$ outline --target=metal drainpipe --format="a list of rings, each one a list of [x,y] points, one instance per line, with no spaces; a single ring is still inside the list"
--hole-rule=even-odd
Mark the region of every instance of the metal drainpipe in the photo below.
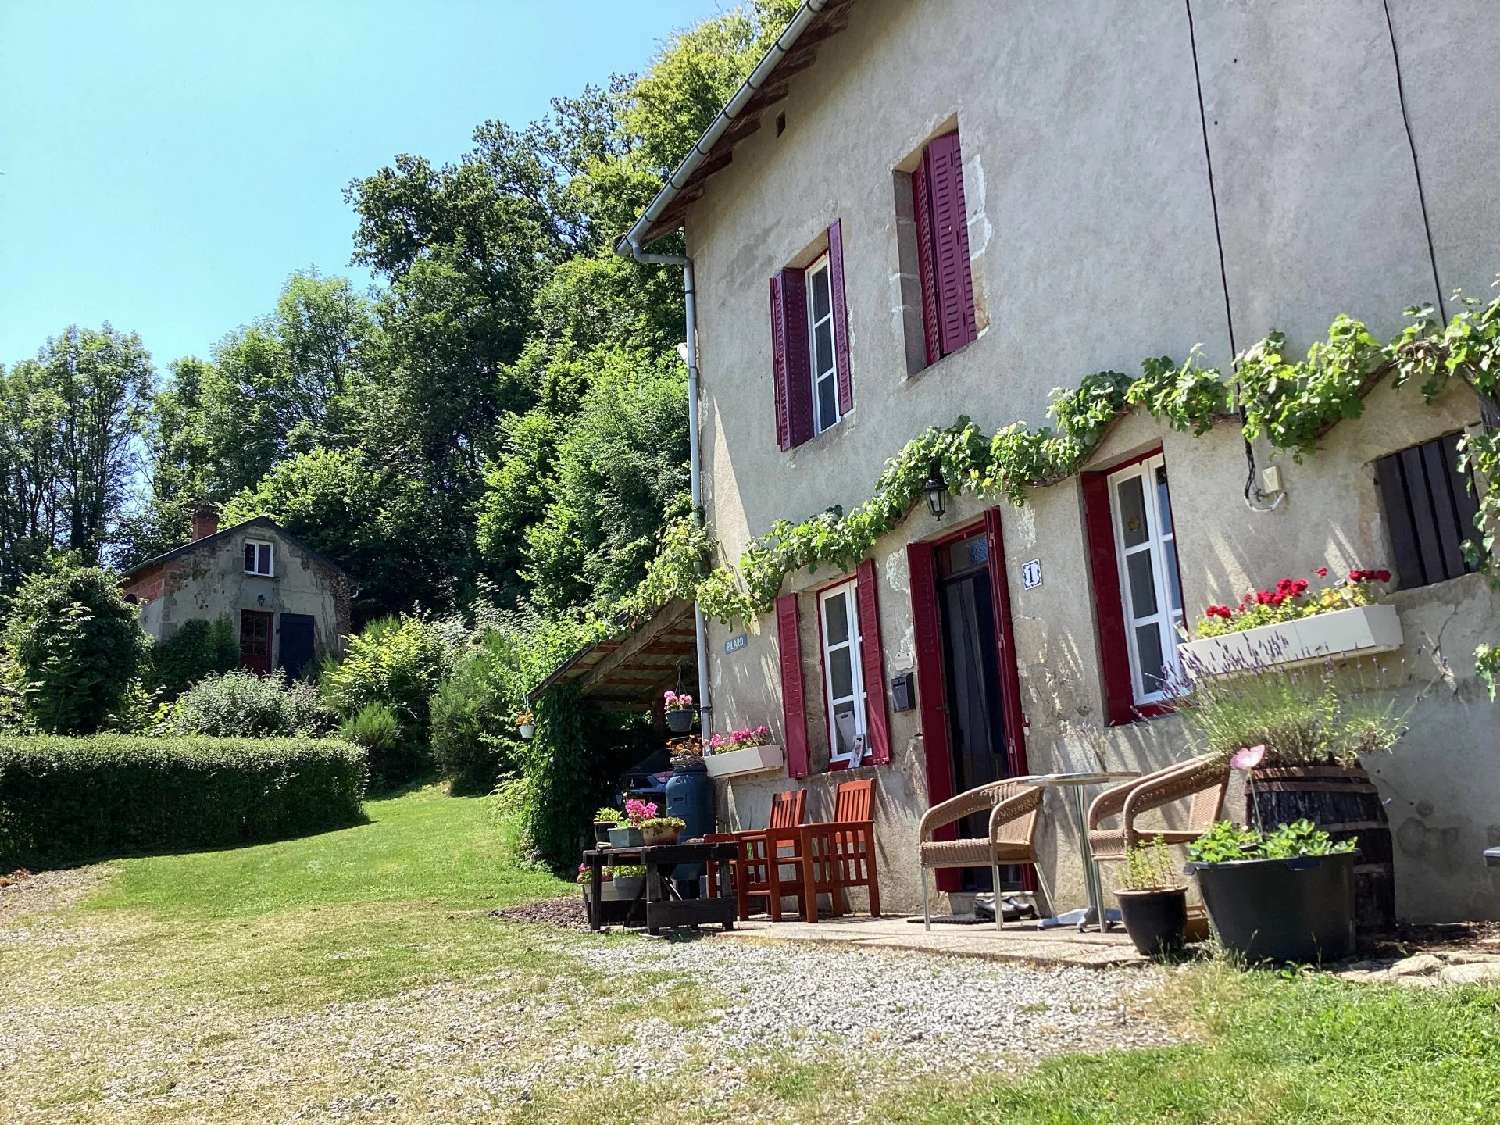
[[[640,263],[677,266],[682,269],[685,310],[686,363],[688,370],[688,417],[690,432],[690,493],[695,519],[704,524],[699,435],[699,371],[696,340],[696,301],[694,263],[688,256],[646,253],[633,240],[625,242],[633,258]],[[695,601],[694,608],[696,664],[697,668],[697,700],[701,716],[700,730],[706,734],[711,730],[712,703],[707,656],[706,622],[701,607]]]

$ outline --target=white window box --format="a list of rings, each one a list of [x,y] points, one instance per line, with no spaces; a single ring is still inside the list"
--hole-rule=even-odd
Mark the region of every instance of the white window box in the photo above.
[[[749,747],[717,754],[705,754],[704,759],[710,777],[727,777],[781,770],[784,764],[784,754],[782,746],[772,744]]]
[[[1366,656],[1400,649],[1404,639],[1397,610],[1391,605],[1370,605],[1325,613],[1288,622],[1278,623],[1185,643],[1180,649],[1189,670],[1213,673],[1245,671],[1270,665],[1285,666]]]

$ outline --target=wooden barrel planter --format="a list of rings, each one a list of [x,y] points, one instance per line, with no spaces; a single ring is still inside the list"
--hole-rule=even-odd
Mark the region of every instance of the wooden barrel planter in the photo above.
[[[1247,791],[1247,821],[1269,830],[1280,824],[1306,818],[1337,840],[1357,839],[1359,853],[1355,867],[1356,930],[1360,937],[1391,932],[1395,927],[1395,894],[1392,838],[1386,813],[1375,786],[1363,767],[1322,766],[1264,767],[1252,770]]]

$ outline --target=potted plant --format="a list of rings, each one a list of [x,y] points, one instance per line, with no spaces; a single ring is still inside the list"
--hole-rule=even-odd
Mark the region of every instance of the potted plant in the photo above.
[[[705,753],[705,762],[710,776],[721,777],[778,770],[783,766],[784,758],[781,746],[771,744],[771,730],[766,724],[753,727],[738,728],[725,733],[716,733],[710,736]]]
[[[1344,578],[1316,587],[1311,579],[1282,577],[1272,589],[1249,591],[1236,605],[1209,605],[1195,628],[1195,637],[1180,649],[1186,668],[1211,674],[1234,672],[1247,661],[1285,665],[1349,658],[1400,649],[1403,639],[1400,621],[1394,607],[1378,603],[1384,585],[1391,580],[1391,572],[1384,569],[1350,569]],[[1329,580],[1329,568],[1321,565],[1314,574],[1319,583]]]
[[[640,826],[645,846],[653,846],[675,844],[685,824],[684,820],[674,817],[653,817],[642,822]]]
[[[1115,890],[1125,928],[1137,950],[1145,956],[1159,958],[1180,954],[1185,947],[1187,920],[1186,886],[1178,876],[1163,837],[1159,836],[1143,846],[1127,847],[1121,888]]]
[[[1211,831],[1187,847],[1191,858],[1188,868],[1198,880],[1208,915],[1223,946],[1250,962],[1268,961],[1287,962],[1337,961],[1348,957],[1354,950],[1354,840],[1337,842],[1304,818],[1266,833],[1221,820]]]
[[[596,843],[606,844],[610,842],[609,831],[618,826],[625,820],[624,815],[616,809],[609,807],[603,807],[596,811],[593,820],[593,825]]]
[[[669,728],[675,734],[684,734],[692,729],[694,718],[694,701],[691,695],[678,693],[668,689],[664,694],[665,719]]]
[[[621,865],[608,870],[611,876],[602,888],[603,901],[630,902],[640,897],[643,891],[646,873],[645,867],[638,865]]]
[[[609,829],[608,833],[610,845],[617,848],[639,848],[645,845],[641,824],[657,816],[658,806],[653,802],[631,799],[625,802],[625,821]]]
[[[535,723],[533,714],[529,711],[523,711],[516,717],[520,737],[525,740],[533,738],[535,731]]]
[[[646,871],[642,865],[621,865],[616,867],[602,867],[601,872],[601,902],[633,901],[641,895]],[[589,901],[592,879],[591,870],[588,864],[584,863],[579,866],[576,881],[582,889],[585,903]]]
[[[1368,691],[1356,669],[1349,666],[1289,669],[1251,659],[1235,674],[1198,675],[1192,684],[1174,692],[1168,706],[1181,713],[1201,751],[1217,756],[1246,776],[1244,822],[1261,828],[1306,819],[1338,841],[1360,838],[1362,858],[1356,877],[1357,927],[1365,935],[1393,930],[1396,916],[1393,842],[1383,801],[1364,765],[1391,751],[1406,733],[1408,708],[1400,711],[1388,696]]]

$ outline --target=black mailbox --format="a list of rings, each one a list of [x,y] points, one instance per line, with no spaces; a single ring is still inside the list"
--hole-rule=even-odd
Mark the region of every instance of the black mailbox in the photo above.
[[[912,671],[905,671],[892,676],[890,683],[892,706],[896,712],[905,712],[910,711],[915,708],[914,685],[914,679]]]

